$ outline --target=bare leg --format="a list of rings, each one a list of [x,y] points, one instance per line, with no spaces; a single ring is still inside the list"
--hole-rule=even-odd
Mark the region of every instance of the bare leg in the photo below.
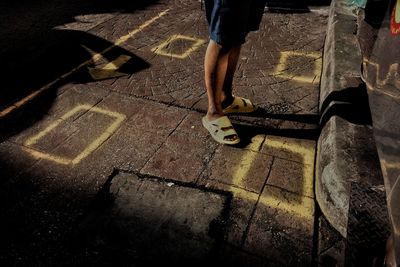
[[[206,52],[204,65],[205,73],[205,83],[207,91],[208,99],[208,107],[207,116],[209,120],[216,119],[224,115],[221,107],[223,87],[227,71],[228,66],[229,52],[224,50],[223,48],[213,41],[211,40],[209,44]]]
[[[241,49],[241,45],[240,45],[233,47],[229,52],[228,66],[223,88],[223,94],[222,98],[223,100],[222,104],[223,108],[230,105],[233,102],[232,87],[233,82],[234,74],[236,70],[238,61],[240,54]]]
[[[205,76],[205,83],[207,91],[208,101],[207,119],[210,121],[217,119],[224,116],[222,105],[223,89],[225,81],[228,68],[229,54],[230,56],[229,50],[226,50],[216,43],[211,40],[207,48],[204,64]],[[233,141],[239,138],[236,134],[231,136],[227,136],[225,140]]]

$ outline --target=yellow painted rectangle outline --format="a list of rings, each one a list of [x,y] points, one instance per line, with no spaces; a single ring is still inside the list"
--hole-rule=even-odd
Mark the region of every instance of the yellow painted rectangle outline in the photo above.
[[[201,45],[205,43],[205,40],[201,39],[198,39],[178,34],[176,34],[169,38],[158,46],[153,48],[151,51],[157,54],[170,57],[181,59],[183,59],[187,57],[193,52],[198,49]],[[170,52],[165,51],[165,47],[166,47],[174,41],[180,39],[191,41],[195,43],[194,44],[182,54],[168,53]]]
[[[39,158],[53,161],[60,164],[67,165],[71,164],[74,165],[78,163],[89,155],[110,137],[118,128],[122,122],[126,117],[125,115],[96,107],[91,107],[93,106],[85,104],[83,105],[79,105],[74,108],[65,114],[36,135],[30,138],[25,141],[23,149],[28,152],[36,158]],[[63,122],[75,114],[83,110],[85,110],[98,113],[112,117],[116,119],[99,137],[92,142],[79,154],[75,158],[71,159],[38,151],[29,147],[35,144],[41,139],[58,126]]]
[[[233,177],[233,184],[236,185],[230,187],[231,192],[233,192],[235,196],[245,199],[257,202],[258,201],[266,206],[278,208],[298,217],[305,219],[311,219],[314,212],[314,201],[306,196],[299,196],[301,199],[301,203],[297,204],[290,203],[277,198],[278,197],[272,195],[264,196],[242,189],[244,187],[243,182],[244,179],[247,175],[257,154],[256,152],[250,150],[243,156],[242,161],[246,164],[240,164]],[[313,194],[313,183],[314,171],[313,167],[314,159],[314,154],[313,150],[293,143],[289,144],[276,140],[270,140],[265,144],[272,148],[283,149],[302,156],[303,162],[303,194]],[[252,147],[259,147],[263,140],[261,136],[257,136],[254,140]],[[243,168],[241,166],[243,165],[248,167]]]
[[[288,51],[279,52],[281,53],[281,54],[279,62],[275,69],[273,75],[286,79],[291,79],[299,82],[310,83],[314,83],[314,81],[320,82],[319,81],[321,76],[322,64],[322,60],[320,59],[321,55],[319,53],[311,52],[307,53],[303,52]],[[290,75],[290,74],[286,72],[286,67],[288,59],[288,58],[292,56],[307,57],[315,59],[314,76],[300,76]]]

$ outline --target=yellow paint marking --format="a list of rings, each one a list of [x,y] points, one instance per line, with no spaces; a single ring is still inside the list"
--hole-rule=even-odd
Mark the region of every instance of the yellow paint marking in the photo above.
[[[199,47],[205,43],[205,40],[201,39],[198,39],[182,35],[177,34],[169,38],[158,46],[153,48],[152,51],[157,54],[170,57],[181,59],[183,59],[189,56],[192,52],[196,51]],[[181,54],[170,53],[164,49],[167,47],[173,42],[180,39],[189,41],[194,43],[193,44],[193,45],[184,52]]]
[[[393,204],[394,202],[398,203],[398,196],[400,192],[400,177],[399,175],[392,186],[388,181],[385,181],[385,189],[387,197],[388,202],[389,212],[393,212],[392,211],[393,208],[398,206],[398,204]],[[384,177],[388,177],[388,169],[396,169],[396,170],[400,169],[400,162],[388,162],[384,160],[380,160],[382,170]],[[394,216],[389,216],[393,226],[394,231],[396,235],[400,235],[400,227],[399,222],[396,221]]]
[[[53,85],[69,76],[88,64],[99,61],[102,57],[102,55],[114,48],[122,44],[147,27],[168,13],[169,9],[167,9],[156,16],[152,18],[145,22],[136,29],[130,32],[126,35],[121,37],[112,45],[101,52],[96,54],[92,56],[92,58],[84,62],[77,67],[66,73],[61,76],[55,80],[44,86],[43,87],[11,105],[0,112],[0,118],[4,117],[33,99],[44,91],[52,87]]]
[[[275,69],[273,74],[279,77],[286,79],[291,79],[299,82],[310,83],[319,83],[321,75],[322,65],[322,61],[320,53],[310,52],[303,52],[287,51],[283,51],[285,52],[280,52],[281,54],[279,62]],[[297,76],[289,73],[286,71],[288,59],[293,56],[310,58],[315,59],[315,64],[313,76]]]
[[[231,186],[229,190],[233,193],[235,197],[243,199],[245,199],[256,202],[259,200],[259,195],[256,193],[245,190],[241,188]]]
[[[130,74],[118,72],[117,70],[123,65],[131,59],[131,57],[126,55],[122,55],[118,57],[118,58],[111,62],[107,63],[104,67],[98,68],[93,68],[89,67],[89,72],[93,79],[98,80],[116,77],[124,76]]]
[[[313,170],[314,162],[314,158],[315,156],[313,148],[308,148],[299,145],[295,143],[291,143],[283,142],[279,140],[275,140],[267,139],[266,144],[268,147],[273,148],[289,151],[293,153],[298,154],[302,156],[303,162],[303,195],[310,195],[310,196],[314,195],[313,181],[314,173],[314,168]]]
[[[96,107],[92,107],[91,105],[78,105],[70,111],[63,115],[62,117],[51,124],[45,129],[36,135],[28,139],[24,144],[24,150],[28,152],[36,158],[39,158],[49,160],[65,165],[71,164],[74,165],[78,163],[89,155],[108,139],[118,128],[124,119],[126,118],[125,115]],[[58,126],[63,122],[81,110],[85,110],[98,113],[115,118],[115,121],[97,138],[92,142],[79,154],[75,158],[71,159],[61,157],[56,155],[52,155],[47,153],[38,151],[30,147],[37,143],[41,139]]]
[[[400,78],[398,77],[399,69],[399,63],[395,63],[391,65],[390,66],[388,71],[385,77],[381,77],[380,72],[380,68],[379,64],[372,62],[365,58],[364,59],[363,65],[364,69],[375,68],[376,81],[376,85],[374,85],[368,82],[368,72],[365,72],[366,77],[365,78],[367,86],[368,84],[368,89],[372,91],[376,91],[383,94],[395,99],[400,99],[400,95],[395,93],[386,91],[381,89],[391,81],[392,81],[394,85],[398,88],[400,87]]]
[[[290,202],[283,200],[281,200],[278,196],[271,194],[271,190],[267,196],[261,196],[260,200],[260,204],[261,203],[266,206],[275,207],[285,211],[298,217],[301,218],[309,220],[313,218],[314,211],[315,207],[314,204],[314,200],[311,199],[303,196],[299,197],[301,198],[301,203],[299,204],[294,204]]]
[[[258,151],[261,147],[261,145],[264,140],[265,136],[258,135],[253,138],[251,143],[248,148],[249,148],[249,151],[243,156],[241,161],[233,176],[233,180],[232,183],[237,186],[239,187],[243,187],[242,181],[245,179],[247,174],[251,168],[254,161],[257,155],[257,153],[253,151]]]
[[[381,164],[382,165],[386,167],[384,168],[391,169],[400,169],[400,162],[388,162],[384,160],[380,160]]]
[[[302,201],[298,204],[294,204],[290,202],[281,200],[280,197],[270,193],[267,196],[261,195],[237,187],[244,187],[243,182],[251,168],[257,154],[256,152],[250,150],[242,157],[242,161],[235,173],[233,179],[233,184],[236,186],[230,186],[230,191],[237,197],[254,201],[258,201],[266,206],[275,207],[283,210],[301,218],[312,219],[314,212],[314,201],[308,197],[304,196],[305,195],[313,195],[313,181],[314,150],[311,148],[307,148],[294,143],[289,143],[278,140],[267,139],[265,146],[273,148],[286,150],[301,155],[303,160],[303,196],[298,196]],[[262,136],[258,136],[252,146],[260,148],[260,144],[262,144],[263,138]]]

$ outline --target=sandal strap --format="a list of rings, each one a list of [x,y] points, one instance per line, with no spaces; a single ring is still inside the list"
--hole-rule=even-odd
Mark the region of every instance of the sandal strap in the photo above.
[[[224,138],[228,136],[238,136],[237,132],[233,129],[228,129],[230,130],[222,130],[224,135]],[[215,132],[215,134],[218,134],[218,132]]]
[[[228,117],[227,116],[223,116],[219,118],[210,122],[211,125],[218,128],[224,128],[233,127],[233,126],[230,121]]]

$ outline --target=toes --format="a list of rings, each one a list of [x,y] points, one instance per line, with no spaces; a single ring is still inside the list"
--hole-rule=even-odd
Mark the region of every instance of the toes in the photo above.
[[[230,136],[226,136],[224,139],[224,140],[229,141],[235,141],[239,138],[238,137],[237,135],[228,135]]]

